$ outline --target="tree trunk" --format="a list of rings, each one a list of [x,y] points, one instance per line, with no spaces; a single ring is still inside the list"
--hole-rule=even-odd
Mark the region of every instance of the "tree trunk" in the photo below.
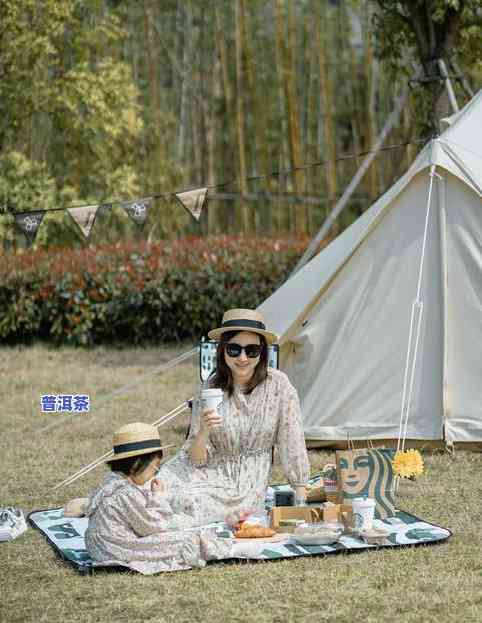
[[[295,34],[295,27],[292,0],[288,0],[288,14],[287,18],[288,34],[288,45],[285,44],[283,10],[284,0],[276,0],[277,29],[282,57],[283,81],[284,91],[287,109],[290,164],[292,169],[297,169],[302,166],[301,153],[301,143],[299,117],[296,88],[294,52],[296,47]],[[307,215],[305,206],[299,205],[295,212],[295,229],[297,233],[307,233]],[[295,170],[292,176],[295,194],[303,194],[303,171]]]
[[[305,83],[305,91],[303,95],[304,107],[304,121],[303,140],[305,157],[305,161],[312,162],[316,160],[316,155],[313,148],[316,142],[312,132],[315,125],[317,116],[316,111],[316,97],[314,73],[315,58],[312,44],[314,40],[314,28],[312,15],[311,11],[307,11],[304,20],[304,63],[306,75]],[[314,194],[313,180],[318,170],[317,168],[310,168],[305,170],[305,191],[309,194]],[[307,209],[307,231],[312,232],[313,211],[310,205]]]
[[[201,57],[201,39],[202,41],[200,15],[196,13],[194,8],[193,13],[192,42],[193,48],[193,53],[191,65],[192,72],[190,81],[194,89],[200,96],[190,108],[191,113],[192,147],[191,157],[194,164],[194,169],[193,184],[202,184],[203,164],[202,152],[204,143],[204,138],[202,132],[202,109],[204,105],[204,101],[202,97],[202,73],[200,69]]]
[[[255,175],[259,173],[258,165],[260,156],[260,147],[263,143],[264,135],[261,112],[258,108],[257,103],[257,94],[256,83],[254,73],[254,68],[248,34],[247,15],[245,0],[241,0],[240,4],[241,11],[242,41],[242,48],[244,53],[245,73],[247,80],[252,122],[252,129],[251,133],[248,126],[246,134],[253,137],[253,149],[248,152],[251,164],[250,169],[250,174]],[[249,231],[256,231],[257,224],[259,221],[259,215],[260,209],[258,205],[257,209],[249,210],[248,214],[249,220]]]
[[[371,27],[372,15],[370,7],[370,3],[366,3],[365,28],[365,65],[367,89],[366,90],[367,97],[366,108],[366,125],[367,131],[366,150],[370,150],[373,146],[377,135],[376,112],[376,97],[378,85],[379,69],[377,60],[374,58],[373,49],[372,31]],[[371,202],[378,196],[378,185],[376,165],[375,159],[370,166],[367,177],[367,189]]]
[[[252,157],[254,174],[266,174],[270,172],[269,144],[266,135],[266,107],[261,104],[260,89],[263,85],[257,74],[250,43],[249,13],[246,9],[246,2],[242,0],[243,18],[243,35],[246,66],[246,71],[251,99],[251,110],[253,122],[253,134],[254,151]],[[268,201],[265,205],[259,206],[257,211],[252,211],[252,225],[256,226],[261,223],[263,229],[271,230],[271,205]],[[270,193],[273,191],[272,178],[268,175],[263,182],[266,192]]]
[[[208,185],[213,186],[216,182],[216,141],[218,124],[217,111],[218,102],[221,98],[220,72],[221,72],[219,56],[214,46],[213,55],[212,83],[211,98],[211,104],[206,119],[206,137],[208,157]],[[217,209],[217,202],[211,200],[208,205],[208,234],[216,233],[219,229]]]
[[[323,113],[323,148],[322,152],[323,158],[327,163],[325,166],[327,186],[327,192],[329,199],[328,205],[331,206],[335,200],[338,188],[336,162],[336,146],[334,135],[331,83],[327,69],[327,64],[328,60],[326,39],[322,33],[321,28],[327,23],[326,16],[326,8],[323,4],[323,13],[321,13],[319,4],[315,2],[316,42],[318,52],[320,87],[320,96]]]
[[[182,69],[182,73],[179,77],[180,88],[179,119],[177,146],[177,157],[178,161],[184,164],[186,152],[186,138],[188,131],[189,110],[188,91],[188,82],[187,73],[191,63],[191,36],[183,36],[182,57],[181,65]],[[190,4],[186,2],[185,9],[185,20],[183,20],[180,9],[178,13],[179,32],[191,33],[192,19]],[[184,176],[184,184],[189,180],[189,174]],[[188,172],[188,167],[183,167],[183,171]]]
[[[160,131],[160,108],[160,99],[159,82],[157,70],[157,60],[153,42],[152,21],[152,5],[148,0],[144,0],[143,6],[144,10],[144,29],[145,43],[148,71],[149,94],[151,115],[152,130],[155,137],[155,147],[150,174],[152,187],[157,191],[160,191],[158,178],[161,168],[162,156],[161,158]]]
[[[284,34],[283,29],[283,24],[277,4],[275,4],[276,16],[276,61],[278,81],[278,93],[279,109],[281,132],[281,143],[278,161],[278,171],[282,171],[288,168],[289,157],[288,136],[287,107],[286,101],[284,96],[283,43]],[[276,215],[277,231],[284,231],[291,230],[292,223],[291,212],[289,206],[283,207],[278,204],[276,208]],[[287,175],[278,175],[277,184],[280,192],[287,192]]]
[[[246,148],[245,143],[245,125],[244,102],[244,83],[243,56],[242,15],[242,0],[235,0],[235,40],[236,62],[236,109],[238,149],[241,195],[247,194],[248,189],[247,184]],[[249,230],[249,217],[247,203],[241,200],[241,213],[242,231],[246,234]]]
[[[219,6],[215,6],[216,34],[216,43],[218,51],[221,69],[221,75],[224,97],[226,113],[224,116],[224,122],[228,141],[223,141],[222,146],[223,151],[222,156],[225,166],[223,166],[224,174],[228,177],[241,176],[239,170],[239,162],[236,156],[236,144],[237,144],[233,95],[229,77],[229,64],[225,38],[224,35],[224,17],[222,11]],[[234,229],[236,212],[235,205],[230,203],[225,209],[223,213],[225,216],[225,231]]]
[[[464,0],[460,0],[457,6],[446,7],[445,14],[435,22],[433,2],[426,0],[422,2],[413,2],[409,0],[403,0],[405,19],[410,24],[416,39],[419,55],[424,71],[425,77],[433,78],[424,84],[430,96],[430,116],[429,121],[432,129],[440,131],[440,119],[451,113],[448,97],[438,63],[439,59],[446,59],[450,54],[458,33],[463,11],[466,4]]]
[[[207,69],[206,64],[206,33],[205,4],[201,3],[199,7],[199,21],[198,54],[199,59],[198,70],[198,77],[200,97],[202,104],[197,107],[198,113],[198,149],[200,158],[199,169],[199,178],[198,183],[204,186],[205,182],[208,177],[207,158],[207,144],[205,139],[207,132],[206,123],[207,125],[207,118],[210,114],[207,97],[208,90],[206,86]]]

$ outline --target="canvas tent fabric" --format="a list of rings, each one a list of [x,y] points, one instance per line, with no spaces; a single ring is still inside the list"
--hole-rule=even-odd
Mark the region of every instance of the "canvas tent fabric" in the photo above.
[[[482,144],[482,96],[482,91],[449,121],[447,130],[424,147],[405,175],[355,222],[283,285],[259,307],[270,328],[281,336],[281,364],[300,393],[306,438],[317,440],[376,439],[398,439],[400,417],[412,304],[416,298],[431,170],[435,173],[431,198],[421,286],[422,319],[407,437],[416,440],[445,440],[449,442],[481,442],[482,438]]]

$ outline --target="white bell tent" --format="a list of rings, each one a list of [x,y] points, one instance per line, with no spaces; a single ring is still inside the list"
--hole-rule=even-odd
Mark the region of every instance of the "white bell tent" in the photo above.
[[[450,127],[424,147],[406,174],[344,232],[318,254],[260,306],[270,328],[281,336],[281,368],[286,371],[300,395],[307,440],[344,441],[348,435],[353,439],[384,439],[443,440],[450,442],[482,442],[482,90],[459,113],[446,120]]]

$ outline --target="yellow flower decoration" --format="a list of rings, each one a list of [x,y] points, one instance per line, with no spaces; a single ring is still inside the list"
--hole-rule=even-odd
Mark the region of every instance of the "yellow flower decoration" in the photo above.
[[[403,452],[397,452],[392,462],[395,474],[398,476],[408,478],[414,477],[423,474],[424,466],[422,456],[418,450],[411,449]]]

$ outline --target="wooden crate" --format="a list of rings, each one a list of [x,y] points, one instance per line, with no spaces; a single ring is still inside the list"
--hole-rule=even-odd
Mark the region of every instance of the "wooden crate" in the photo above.
[[[287,506],[285,507],[273,507],[271,514],[271,528],[277,532],[288,533],[293,532],[294,528],[293,526],[280,526],[280,521],[284,519],[299,519],[308,522],[315,522],[320,520],[321,518],[319,511],[321,509],[314,509],[307,506]]]

